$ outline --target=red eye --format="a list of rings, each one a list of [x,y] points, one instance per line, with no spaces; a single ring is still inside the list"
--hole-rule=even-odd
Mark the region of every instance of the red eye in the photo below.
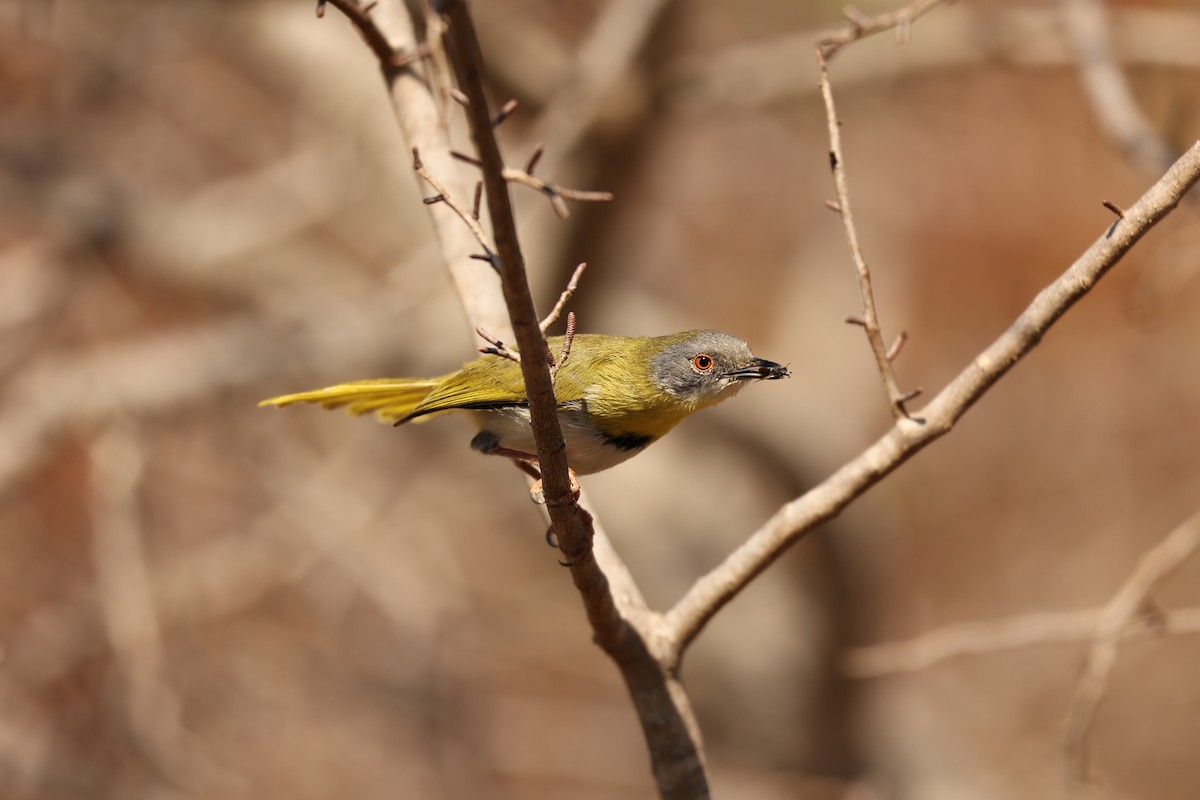
[[[692,359],[692,363],[695,369],[701,372],[706,372],[712,369],[715,363],[713,358],[706,354],[699,354]]]

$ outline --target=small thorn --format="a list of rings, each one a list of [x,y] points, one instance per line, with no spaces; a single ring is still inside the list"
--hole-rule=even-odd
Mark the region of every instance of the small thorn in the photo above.
[[[440,194],[432,196],[423,198],[422,200],[423,204],[427,205],[431,205],[439,203],[444,201],[444,196]]]
[[[906,403],[920,396],[923,392],[923,388],[918,387],[902,395],[897,401],[900,405]]]
[[[452,87],[449,91],[450,97],[463,106],[469,106],[469,99],[466,94],[456,87]]]
[[[420,170],[423,166],[419,153],[419,149],[415,147],[412,148],[413,162],[413,170]]]
[[[857,325],[865,328],[867,324],[865,320],[859,317],[855,316],[848,316],[844,318],[844,322],[848,324]]]
[[[480,218],[481,202],[482,197],[483,185],[482,181],[477,181],[476,184],[474,194],[472,216],[477,222]]]
[[[551,206],[559,217],[565,220],[570,218],[570,211],[565,200],[556,192],[547,192]]]
[[[833,151],[829,151],[829,161],[831,170],[836,170],[839,164],[837,156]]]
[[[493,128],[497,127],[505,121],[508,117],[518,106],[518,101],[515,99],[510,99],[501,107],[491,122]]]
[[[532,176],[535,168],[545,152],[545,145],[539,143],[536,147],[527,164],[525,170],[526,173]]]
[[[825,203],[826,208],[836,213],[841,213],[842,209],[840,203],[834,200],[826,200]]]
[[[885,354],[887,361],[892,362],[898,357],[908,339],[908,335],[906,331],[901,331]]]
[[[455,150],[451,150],[450,155],[454,158],[465,163],[467,163],[477,167],[482,167],[482,162],[477,158],[468,154]]]
[[[364,6],[362,10],[364,14],[370,14],[378,4],[377,0],[372,0]]]
[[[324,18],[325,14],[327,0],[317,0],[316,7],[316,18]]]
[[[1120,219],[1124,219],[1125,217],[1123,210],[1113,202],[1108,200],[1103,200],[1102,205],[1107,209],[1113,213]]]

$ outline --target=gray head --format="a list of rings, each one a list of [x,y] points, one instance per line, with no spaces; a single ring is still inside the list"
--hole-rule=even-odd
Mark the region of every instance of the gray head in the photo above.
[[[651,360],[651,376],[668,394],[697,407],[710,405],[725,399],[735,393],[750,380],[775,380],[791,375],[786,366],[755,357],[745,341],[717,330],[695,330],[652,339],[655,354]]]

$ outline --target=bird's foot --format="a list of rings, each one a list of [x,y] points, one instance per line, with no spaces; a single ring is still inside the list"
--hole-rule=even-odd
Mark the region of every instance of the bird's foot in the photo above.
[[[561,497],[555,505],[562,505],[577,502],[581,494],[581,488],[574,470],[568,468],[569,486],[567,495]],[[539,474],[534,480],[530,488],[531,500],[540,505],[547,505],[547,500],[545,496],[542,478]]]

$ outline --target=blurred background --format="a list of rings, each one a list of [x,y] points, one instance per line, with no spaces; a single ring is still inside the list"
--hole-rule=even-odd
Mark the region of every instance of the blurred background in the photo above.
[[[259,398],[357,378],[445,373],[473,356],[474,342],[447,276],[374,58],[336,9],[316,20],[311,1],[0,0],[0,796],[7,798],[653,798],[646,747],[617,671],[591,642],[578,598],[516,469],[468,450],[471,430],[452,421],[396,429],[315,409],[257,410]],[[1078,639],[954,658],[914,671],[852,676],[844,667],[856,648],[918,636],[946,625],[1103,607],[1147,551],[1200,506],[1200,200],[1192,197],[1143,242],[954,430],[780,560],[706,629],[684,665],[721,798],[1035,798],[1067,795],[1066,722],[1089,643]],[[855,456],[891,423],[863,332],[842,322],[861,308],[840,221],[824,204],[833,194],[812,43],[820,30],[845,25],[838,3],[771,0],[507,0],[474,4],[496,101],[521,102],[500,133],[512,164],[547,143],[539,175],[566,185],[614,191],[615,203],[574,208],[569,222],[517,186],[521,230],[538,301],[548,309],[578,261],[590,263],[573,305],[582,331],[632,335],[714,326],[745,337],[759,355],[791,364],[793,380],[754,386],[621,467],[583,480],[595,509],[653,606],[663,609],[785,503]],[[854,207],[886,335],[910,334],[896,368],[903,387],[938,391],[1112,222],[1101,199],[1129,206],[1163,171],[1118,146],[1084,87],[1067,4],[958,1],[912,24],[907,43],[889,32],[847,48],[832,64]],[[1200,797],[1200,637],[1148,636],[1122,646],[1088,739],[1089,790],[1105,797]],[[1112,54],[1158,144],[1179,152],[1200,136],[1200,3],[1162,0],[1103,5]],[[1200,606],[1200,555],[1186,559],[1150,593],[1156,614]],[[869,14],[898,6],[863,0]]]

